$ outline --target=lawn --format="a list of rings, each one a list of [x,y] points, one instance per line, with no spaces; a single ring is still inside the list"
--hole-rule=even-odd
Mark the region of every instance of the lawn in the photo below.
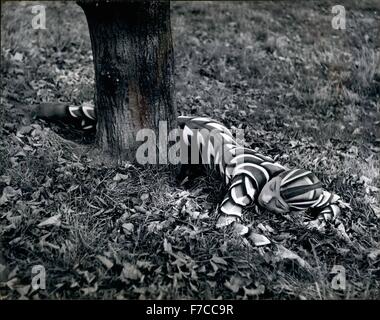
[[[214,227],[217,207],[226,189],[217,176],[206,174],[192,178],[182,186],[167,167],[143,167],[128,163],[112,164],[97,153],[91,138],[64,126],[31,119],[30,110],[41,102],[80,104],[93,101],[94,74],[90,41],[84,13],[74,2],[39,2],[46,6],[46,30],[33,30],[31,2],[1,2],[0,204],[0,299],[71,299],[75,298],[126,299],[378,299],[380,295],[380,191],[379,186],[380,36],[380,3],[376,0],[343,2],[346,9],[346,30],[333,30],[331,2],[172,2],[172,26],[176,63],[176,103],[180,114],[210,116],[233,128],[244,128],[246,145],[275,158],[284,165],[308,169],[316,173],[328,190],[336,192],[349,206],[342,211],[343,233],[328,225],[322,230],[308,230],[303,226],[304,214],[275,215],[252,206],[245,211],[244,223],[270,240],[271,244],[258,247],[230,230],[219,230]],[[31,285],[35,265],[42,265],[46,272],[46,288],[34,290]],[[332,285],[332,269],[338,265],[345,269],[346,287],[338,289]]]

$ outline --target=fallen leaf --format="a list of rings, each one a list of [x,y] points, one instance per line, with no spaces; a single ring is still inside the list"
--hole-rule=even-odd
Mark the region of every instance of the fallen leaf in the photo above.
[[[18,62],[22,62],[24,55],[22,53],[16,52],[12,57],[11,55],[11,60],[14,61]]]
[[[83,276],[84,276],[84,277],[89,285],[96,277],[95,275],[91,273],[86,270],[85,271],[77,270],[77,273]]]
[[[261,230],[262,232],[266,232],[267,231],[265,226],[261,223],[260,222],[257,226],[257,228]]]
[[[131,223],[123,223],[122,226],[123,230],[126,235],[129,235],[133,233],[134,229],[134,225]]]
[[[190,282],[190,286],[191,290],[195,292],[199,292],[197,287]]]
[[[100,255],[98,255],[96,256],[99,261],[103,263],[103,264],[107,269],[111,269],[113,267],[114,263],[112,261],[105,257]]]
[[[228,265],[227,261],[226,261],[222,258],[217,256],[214,254],[211,259],[211,261],[212,261],[217,264],[224,265],[228,266],[226,265]]]
[[[61,214],[57,214],[57,215],[50,217],[45,220],[41,222],[37,225],[38,227],[49,226],[53,225],[56,226],[60,226],[61,224]]]
[[[126,180],[130,177],[128,175],[120,174],[122,173],[117,173],[113,179],[115,181],[119,181]]]
[[[247,234],[249,232],[249,228],[248,227],[243,225],[239,223],[235,223],[234,226],[234,232],[237,234],[242,236]]]
[[[17,215],[15,216],[9,216],[8,215],[7,220],[10,222],[15,225],[19,224],[22,220],[23,216],[21,215]]]
[[[298,255],[297,254],[281,245],[278,245],[277,248],[278,249],[276,253],[275,252],[276,257],[280,260],[292,260],[298,262],[298,263],[300,266],[305,268],[311,270],[312,268],[308,262],[307,262]]]
[[[155,266],[154,264],[148,261],[146,261],[138,260],[137,263],[137,267],[150,270],[152,268]]]
[[[350,242],[351,240],[347,233],[346,234],[345,225],[344,227],[343,223],[340,223],[336,228],[338,235],[345,239],[346,240]]]
[[[244,286],[249,285],[248,280],[234,275],[230,278],[230,280],[225,282],[224,285],[226,287],[232,291],[232,292],[236,293]]]
[[[1,177],[0,175],[0,182],[5,183],[3,184],[9,185],[11,181],[11,177],[6,175],[2,175]]]
[[[143,214],[148,214],[148,211],[142,207],[140,206],[134,206],[134,209],[139,212]]]
[[[56,289],[62,288],[65,284],[63,283],[59,283],[54,286]]]
[[[317,219],[313,220],[304,222],[305,227],[310,230],[317,230],[322,233],[325,232],[326,223],[325,221],[321,221]]]
[[[3,190],[2,197],[1,195],[0,201],[0,205],[4,204],[11,200],[17,196],[21,196],[22,195],[21,190],[12,188],[11,186],[6,186]]]
[[[34,128],[30,126],[22,126],[17,132],[17,134],[25,135],[30,133],[33,129],[34,131]]]
[[[27,285],[23,286],[19,286],[15,287],[16,291],[23,297],[27,295],[31,287],[30,285]]]
[[[371,207],[374,212],[376,217],[380,219],[380,207],[379,207],[375,205],[371,205]]]
[[[14,278],[13,278],[6,282],[6,286],[12,290],[14,290],[16,286],[16,285],[19,281],[20,280],[16,277]]]
[[[142,274],[137,267],[129,263],[124,263],[123,268],[121,275],[121,278],[124,279],[137,280],[141,278],[142,278],[143,275]]]
[[[376,249],[372,250],[368,255],[368,259],[369,258],[374,261],[379,257],[380,257],[380,249]]]
[[[141,200],[144,201],[148,200],[149,198],[149,194],[147,193],[143,193],[140,197]]]
[[[166,238],[164,240],[164,245],[163,243],[164,249],[164,251],[170,254],[172,254],[173,253],[171,244],[168,242]]]
[[[84,293],[82,294],[85,295],[86,295],[94,293],[98,290],[98,285],[96,282],[95,285],[93,287],[83,288],[79,290]]]
[[[70,187],[67,191],[67,193],[73,192],[75,190],[79,188],[79,185],[74,185],[70,186]]]
[[[262,246],[267,245],[271,243],[269,239],[263,235],[252,232],[249,236],[249,238],[253,243],[256,246]]]
[[[365,185],[371,184],[369,183],[373,180],[369,178],[363,175],[362,175],[359,180],[359,182],[363,183]]]
[[[243,288],[246,296],[251,296],[260,295],[264,294],[265,290],[265,286],[264,285],[260,285],[255,289],[248,289],[245,287]]]
[[[190,218],[194,219],[194,220],[198,219],[198,218],[200,214],[200,212],[199,211],[195,211],[187,210],[185,211],[189,214]]]
[[[26,144],[23,148],[24,151],[29,151],[30,152],[34,150],[31,146],[27,145]]]

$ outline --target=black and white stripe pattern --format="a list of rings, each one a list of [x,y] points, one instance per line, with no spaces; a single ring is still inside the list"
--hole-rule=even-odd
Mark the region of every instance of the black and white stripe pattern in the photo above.
[[[212,158],[214,161],[205,164],[212,164],[212,168],[218,167],[221,174],[225,177],[225,182],[230,185],[228,191],[220,206],[220,213],[230,217],[229,222],[242,217],[242,211],[244,207],[256,201],[259,194],[264,185],[272,178],[287,169],[268,157],[260,154],[250,149],[240,146],[234,139],[231,132],[225,127],[217,121],[207,118],[179,116],[178,121],[180,126],[183,130],[183,139],[188,147],[193,143],[195,143],[200,153],[205,150],[213,150]]]
[[[214,170],[218,170],[229,187],[226,195],[220,205],[220,213],[224,218],[220,226],[228,224],[242,218],[242,212],[244,207],[256,202],[258,196],[265,184],[275,176],[281,176],[281,194],[292,210],[305,210],[310,208],[319,211],[318,219],[333,220],[339,215],[340,210],[337,204],[339,200],[338,196],[321,189],[319,180],[310,172],[300,169],[290,170],[270,158],[238,144],[235,140],[230,130],[219,122],[209,118],[198,117],[178,116],[178,123],[182,131],[183,144],[188,148],[195,148],[201,163]],[[80,107],[67,107],[67,114],[73,121],[80,122],[80,126],[85,130],[93,129],[96,124],[96,113],[91,103]]]
[[[81,106],[69,106],[68,108],[68,112],[70,116],[78,122],[80,122],[80,127],[84,130],[90,130],[95,128],[96,124],[96,115],[95,110],[92,104],[84,104]]]

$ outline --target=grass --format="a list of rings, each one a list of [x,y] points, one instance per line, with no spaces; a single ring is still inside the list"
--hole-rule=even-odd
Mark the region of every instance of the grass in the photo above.
[[[136,167],[127,163],[115,165],[99,157],[89,144],[71,144],[59,136],[66,132],[61,127],[31,120],[28,115],[32,106],[41,102],[63,101],[76,105],[93,99],[93,69],[90,43],[84,14],[75,3],[45,2],[47,15],[46,30],[33,30],[30,26],[32,16],[29,2],[2,2],[1,39],[1,71],[0,190],[3,196],[0,206],[1,253],[0,258],[0,295],[2,299],[140,298],[265,299],[378,299],[380,288],[379,188],[379,146],[378,127],[380,80],[379,6],[377,1],[346,1],[347,29],[343,31],[331,29],[331,5],[327,2],[238,2],[172,2],[172,24],[176,58],[176,100],[180,113],[210,116],[230,126],[245,128],[247,144],[289,166],[306,168],[315,172],[327,188],[339,194],[351,207],[344,210],[342,217],[350,241],[343,240],[330,226],[323,232],[305,230],[300,215],[281,217],[249,208],[245,213],[245,222],[272,241],[271,245],[258,248],[228,230],[221,231],[214,228],[216,208],[225,190],[220,180],[211,175],[201,175],[180,186],[168,168]],[[331,285],[333,265],[342,265],[346,268],[347,286],[345,291],[334,290]],[[45,266],[47,277],[46,290],[31,289],[32,267],[39,264]],[[281,245],[296,254],[311,267],[281,256]],[[58,216],[58,222],[47,226],[37,226],[51,216]]]

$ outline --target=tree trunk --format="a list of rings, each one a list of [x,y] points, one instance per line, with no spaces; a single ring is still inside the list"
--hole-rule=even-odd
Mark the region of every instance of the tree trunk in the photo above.
[[[168,130],[176,127],[176,111],[173,99],[173,84],[174,61],[170,17],[170,3],[158,1],[141,2],[123,1],[98,2],[90,1],[78,1],[84,11],[88,22],[95,67],[96,95],[95,102],[98,120],[97,129],[97,142],[102,149],[118,159],[134,160],[136,148],[142,143],[136,141],[136,134],[140,129],[147,128],[154,130],[158,141],[158,135],[159,121],[167,121]]]

